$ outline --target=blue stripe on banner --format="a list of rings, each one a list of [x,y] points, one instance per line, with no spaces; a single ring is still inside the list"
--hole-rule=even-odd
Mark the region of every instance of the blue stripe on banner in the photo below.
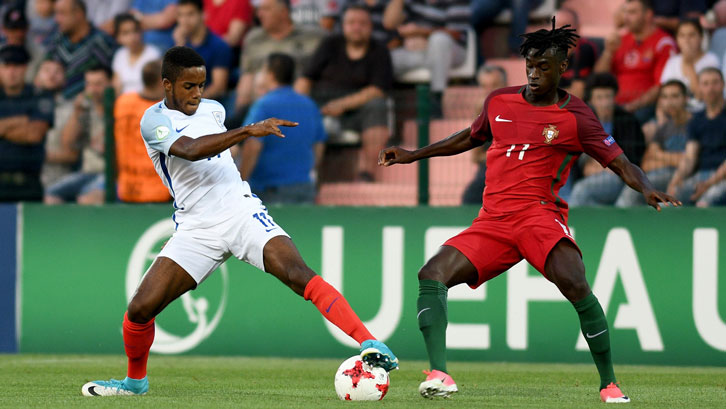
[[[0,206],[0,353],[17,353],[16,314],[17,252],[17,204],[5,204]]]

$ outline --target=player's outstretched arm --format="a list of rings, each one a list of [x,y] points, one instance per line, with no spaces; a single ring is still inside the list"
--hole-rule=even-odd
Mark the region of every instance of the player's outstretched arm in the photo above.
[[[271,134],[281,137],[285,137],[279,126],[294,127],[299,123],[275,118],[269,118],[262,121],[221,133],[202,136],[196,139],[184,136],[179,137],[170,147],[169,152],[171,155],[192,161],[208,158],[216,155],[250,137],[263,137]]]
[[[673,197],[662,192],[656,190],[642,170],[637,166],[631,163],[624,154],[620,154],[607,166],[612,170],[630,187],[643,194],[648,204],[659,211],[661,210],[660,203],[667,205],[680,206],[683,204]]]
[[[406,164],[430,157],[455,155],[469,150],[481,145],[481,142],[470,137],[471,132],[471,128],[467,128],[449,136],[445,139],[414,151],[410,151],[396,146],[387,148],[381,151],[379,155],[378,164],[382,166],[389,166],[395,164]]]

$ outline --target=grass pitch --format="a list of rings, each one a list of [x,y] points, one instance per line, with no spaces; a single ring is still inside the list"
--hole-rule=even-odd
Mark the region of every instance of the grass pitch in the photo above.
[[[425,400],[418,395],[417,388],[423,377],[420,371],[428,365],[419,361],[403,361],[403,369],[391,373],[391,387],[383,402],[344,402],[338,400],[333,387],[334,372],[345,357],[338,360],[245,358],[237,357],[176,357],[152,356],[150,362],[150,392],[144,397],[119,397],[91,398],[81,396],[80,387],[87,381],[114,377],[120,380],[125,372],[125,356],[13,355],[0,355],[0,408],[40,407],[45,408],[228,408],[339,408],[362,407],[400,408],[478,408],[489,407],[512,408],[603,408],[597,390],[598,382],[594,365],[470,363],[451,363],[449,369],[457,382],[460,392],[447,400]],[[706,368],[626,366],[615,367],[623,389],[632,399],[630,406],[641,408],[726,408],[726,368]]]

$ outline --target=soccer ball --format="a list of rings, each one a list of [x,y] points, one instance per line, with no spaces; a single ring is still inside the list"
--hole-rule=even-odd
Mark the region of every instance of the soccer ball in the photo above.
[[[387,372],[383,368],[377,367],[372,367],[361,360],[359,354],[349,358],[342,363],[338,369],[335,376],[335,387],[338,397],[342,400],[381,400],[387,393],[389,386],[389,377]]]

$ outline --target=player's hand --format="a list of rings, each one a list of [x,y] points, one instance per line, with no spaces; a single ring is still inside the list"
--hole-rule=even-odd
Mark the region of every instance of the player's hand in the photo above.
[[[296,127],[299,123],[286,120],[274,118],[269,118],[262,121],[251,124],[245,127],[250,136],[257,137],[263,137],[272,134],[282,138],[285,137],[279,127],[279,126]]]
[[[378,162],[378,166],[389,166],[395,164],[405,164],[413,162],[414,160],[412,152],[401,148],[396,146],[397,147],[390,147],[382,150],[379,155]]]
[[[321,108],[321,112],[323,115],[337,117],[341,115],[345,112],[345,107],[340,103],[334,100],[326,104]]]
[[[617,32],[612,32],[606,37],[605,42],[605,49],[612,52],[615,52],[620,45],[621,39],[620,34]]]
[[[708,182],[704,181],[705,182],[700,182],[696,184],[694,192],[691,197],[692,202],[697,202],[700,198],[711,186]]]
[[[662,192],[653,190],[654,191],[644,191],[643,194],[645,198],[648,205],[654,208],[658,211],[661,211],[661,204],[668,206],[682,206],[681,202],[672,196]]]

